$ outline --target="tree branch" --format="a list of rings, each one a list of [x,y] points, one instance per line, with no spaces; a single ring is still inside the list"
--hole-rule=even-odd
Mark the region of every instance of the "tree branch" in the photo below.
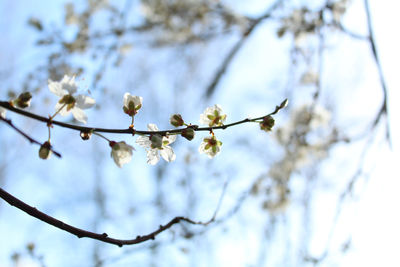
[[[42,143],[34,139],[24,132],[15,126],[10,119],[7,119],[0,116],[0,120],[6,123],[12,128],[24,137],[31,143],[38,144],[36,145],[42,146]],[[57,157],[61,158],[62,157],[60,153],[56,152],[52,147],[51,144],[49,148]]]
[[[381,85],[383,92],[384,99],[381,107],[373,123],[372,127],[375,127],[378,123],[383,115],[388,116],[388,92],[382,69],[381,63],[378,57],[375,38],[374,33],[372,27],[372,22],[369,4],[368,0],[365,0],[365,9],[367,20],[368,29],[369,35],[369,41],[373,56],[375,60],[379,75]],[[391,140],[389,128],[389,122],[387,117],[386,120],[386,137],[390,146]]]
[[[272,12],[281,4],[282,0],[277,0],[264,14],[257,18],[252,20],[250,25],[248,29],[242,35],[240,39],[231,49],[223,61],[214,77],[211,82],[207,87],[205,97],[209,99],[214,92],[223,75],[226,71],[232,61],[234,57],[241,48],[247,39],[257,26],[264,20],[270,17]]]
[[[100,128],[80,126],[71,124],[65,123],[41,116],[35,114],[27,111],[16,108],[9,104],[9,102],[4,101],[0,101],[0,106],[11,111],[22,115],[45,123],[49,125],[58,125],[58,126],[82,132],[96,132],[120,134],[131,134],[150,135],[159,134],[164,136],[170,134],[181,134],[183,130],[189,128],[193,128],[194,131],[209,131],[228,128],[237,125],[249,122],[259,122],[265,118],[265,117],[273,115],[277,113],[286,106],[287,102],[286,98],[280,105],[276,107],[274,111],[266,115],[252,119],[248,118],[232,123],[214,127],[200,127],[197,125],[191,125],[185,128],[167,130],[157,131],[150,131],[136,130],[131,128],[123,129],[114,129]]]
[[[116,245],[120,247],[124,245],[132,245],[142,243],[149,240],[154,240],[157,235],[166,230],[170,228],[175,224],[179,223],[182,221],[186,222],[190,224],[203,225],[207,225],[211,222],[215,220],[215,212],[213,217],[209,221],[205,222],[197,222],[185,217],[180,216],[174,218],[164,225],[160,225],[158,229],[146,235],[140,236],[140,235],[133,239],[118,239],[109,237],[107,233],[100,234],[88,231],[72,226],[61,221],[44,213],[20,200],[4,190],[0,186],[0,197],[13,206],[44,222],[62,230],[66,231],[80,238],[84,237],[89,238]]]

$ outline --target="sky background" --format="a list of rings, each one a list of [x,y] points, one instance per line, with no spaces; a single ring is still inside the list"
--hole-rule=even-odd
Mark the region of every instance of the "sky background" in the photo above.
[[[155,210],[150,210],[152,194],[156,186],[155,180],[138,178],[152,176],[158,170],[146,165],[145,152],[137,147],[133,164],[119,171],[109,157],[99,157],[82,169],[79,164],[87,154],[81,151],[82,146],[92,154],[107,155],[109,150],[100,139],[76,146],[81,141],[75,139],[63,142],[62,130],[55,128],[53,134],[58,149],[63,152],[64,160],[41,161],[33,157],[37,152],[37,148],[29,145],[4,125],[0,125],[2,139],[0,145],[9,148],[17,138],[17,150],[12,150],[10,157],[1,156],[0,161],[13,160],[7,169],[5,188],[28,203],[34,204],[59,219],[69,221],[72,225],[95,226],[87,220],[98,215],[90,202],[75,203],[85,198],[93,179],[81,180],[64,177],[70,175],[90,176],[96,172],[102,172],[105,184],[115,192],[123,192],[109,198],[109,208],[118,220],[118,224],[100,222],[97,226],[107,232],[127,233],[130,220],[122,217],[124,210],[117,210],[127,196],[135,204],[143,202],[141,217],[134,225],[135,233],[146,233],[153,228]],[[398,118],[400,111],[396,101],[400,98],[397,88],[400,84],[397,65],[400,60],[398,39],[394,33],[398,20],[399,4],[395,1],[370,1],[371,11],[378,50],[389,92],[389,107],[392,148],[383,141],[383,131],[379,130],[366,159],[368,176],[356,184],[356,199],[345,202],[331,241],[332,247],[338,246],[347,236],[351,236],[351,247],[347,253],[330,259],[322,266],[400,266],[400,260],[397,256],[400,218],[397,213],[400,197],[398,193],[399,181],[398,160],[400,156],[400,126]],[[276,60],[288,51],[278,49],[288,43],[284,41],[270,42],[274,38],[273,23],[265,23],[251,37],[238,55],[221,83],[221,87],[210,102],[198,104],[196,96],[190,97],[196,88],[183,92],[180,98],[186,105],[157,103],[161,106],[157,110],[146,104],[151,102],[152,93],[138,88],[138,95],[144,95],[143,117],[136,126],[143,130],[148,122],[156,122],[163,128],[170,128],[166,122],[170,114],[178,110],[190,117],[192,122],[196,122],[199,114],[208,106],[217,103],[221,104],[232,121],[269,112],[284,97],[279,90],[261,90],[267,84],[273,84],[280,88],[284,87],[280,74],[287,66],[287,62]],[[342,79],[325,77],[326,82],[336,88],[325,96],[324,100],[340,101],[341,105],[333,111],[337,122],[351,131],[354,124],[360,130],[363,126],[356,123],[360,118],[374,116],[382,95],[376,70],[367,43],[339,39],[330,43],[338,48],[330,52],[326,69],[336,71]],[[251,205],[256,205],[256,200],[249,200],[245,207],[247,215],[225,226],[228,235],[212,229],[207,237],[201,235],[193,240],[191,250],[198,249],[198,253],[191,253],[191,262],[177,248],[187,245],[178,236],[175,242],[168,243],[169,233],[160,234],[160,242],[166,243],[157,257],[166,265],[185,266],[194,261],[200,266],[209,266],[210,262],[218,266],[244,266],[249,261],[256,264],[258,250],[266,249],[259,246],[261,239],[259,232],[251,231],[253,225],[263,224],[265,218]],[[61,21],[60,11],[64,1],[2,1],[0,5],[0,31],[6,43],[0,57],[1,78],[8,85],[19,80],[37,62],[44,60],[46,52],[31,48],[37,37],[32,30],[27,30],[26,19],[32,15],[43,19],[43,24],[56,25]],[[61,258],[74,258],[74,263],[83,262],[95,243],[90,240],[76,241],[75,237],[37,221],[11,206],[1,204],[0,209],[0,266],[11,266],[9,259],[12,251],[21,251],[26,242],[33,240],[37,243],[49,266],[59,266],[69,260]],[[229,133],[222,132],[217,134],[224,142],[223,153],[212,162],[206,161],[199,156],[192,156],[202,163],[190,170],[200,176],[207,173],[203,167],[214,168],[216,173],[221,172],[218,179],[192,180],[202,186],[205,200],[193,213],[198,219],[209,218],[218,200],[221,185],[232,175],[223,168],[233,166],[242,160],[251,164],[246,170],[233,169],[229,172],[243,172],[250,177],[262,171],[264,162],[249,155],[260,151],[237,148],[237,139],[229,137]],[[336,210],[337,196],[329,190],[335,181],[322,179],[322,186],[313,198],[313,230],[309,249],[318,255],[326,245]],[[148,244],[134,248],[119,249],[102,246],[101,250],[111,266],[147,263],[149,258]],[[359,154],[362,146],[356,144],[351,152],[342,145],[335,149],[333,162],[324,165],[322,176],[329,174],[340,184],[349,177],[351,170],[346,170],[346,156]],[[354,0],[343,23],[352,31],[366,33],[362,1]],[[119,107],[98,118],[95,111],[89,111],[89,125],[102,125],[105,120],[110,127],[124,128],[128,121],[112,119],[120,112]],[[196,144],[179,143],[175,148],[177,159],[166,172],[179,176],[183,170],[178,169],[188,152],[196,151],[200,138],[199,134]],[[275,228],[277,236],[274,240],[277,247],[282,247],[285,228],[297,233],[302,226],[294,204],[288,212],[289,227]],[[232,179],[221,209],[221,215],[235,203],[235,198],[251,182]],[[167,200],[170,214],[158,215],[164,222],[186,209],[181,196],[170,194]],[[252,1],[252,5],[234,4],[235,8],[256,14],[264,1]],[[25,126],[35,132],[35,136],[46,136],[46,128],[32,121]],[[173,90],[161,73],[153,83],[155,87],[164,85],[164,90]],[[122,91],[116,80],[130,74],[116,74],[106,81]],[[55,100],[44,85],[41,94],[49,97],[51,103],[43,109],[51,110]],[[245,135],[259,129],[244,126],[237,129]],[[90,86],[90,78],[81,77],[80,83],[83,88]],[[101,93],[93,91],[93,97],[109,103],[115,99],[101,99]],[[277,116],[277,123],[284,123],[289,112]],[[282,250],[269,247],[270,254],[285,255]],[[269,260],[267,266],[284,266],[280,261]],[[6,99],[6,88],[0,88],[0,99]],[[58,196],[54,188],[63,188],[65,195]],[[135,172],[136,177],[125,181],[120,180]],[[170,53],[160,51],[155,61]],[[290,101],[292,106],[300,106],[301,97],[297,96],[298,103]],[[257,142],[266,142],[258,135],[251,139]],[[18,156],[21,150],[26,154],[22,162]],[[25,266],[37,266],[27,258]],[[173,187],[176,181],[172,179],[167,187]],[[75,216],[71,218],[70,214],[84,214],[88,216]],[[68,191],[77,198],[68,198]],[[269,58],[275,64],[265,64]],[[39,179],[44,169],[48,173]],[[14,115],[12,121],[20,122]],[[154,113],[160,113],[154,121]],[[36,103],[35,111],[41,110]],[[164,96],[169,100],[175,96]],[[128,251],[135,251],[130,257]],[[119,100],[122,104],[122,93]]]

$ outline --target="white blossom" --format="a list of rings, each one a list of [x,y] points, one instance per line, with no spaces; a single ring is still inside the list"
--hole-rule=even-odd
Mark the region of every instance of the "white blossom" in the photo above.
[[[5,118],[6,114],[6,109],[2,107],[0,107],[0,117]]]
[[[200,116],[200,124],[207,125],[211,127],[214,126],[220,126],[222,125],[226,118],[226,114],[223,114],[221,107],[217,104],[212,107],[208,107]]]
[[[119,142],[115,142],[113,141],[109,143],[112,148],[111,155],[111,156],[114,160],[114,161],[120,169],[123,165],[130,162],[132,157],[132,151],[136,149],[133,147],[127,144],[123,141]]]
[[[48,86],[51,92],[61,98],[56,105],[55,109],[59,112],[60,115],[65,116],[72,112],[75,119],[83,123],[87,123],[87,117],[83,110],[91,107],[95,104],[95,100],[92,98],[84,95],[80,95],[74,96],[77,91],[77,86],[74,76],[70,77],[65,75],[61,81],[57,82],[51,81],[53,80],[48,80]]]
[[[142,106],[142,104],[143,98],[139,96],[134,96],[129,93],[125,93],[124,96],[123,100],[124,104],[123,108],[124,112],[130,116],[134,116]]]
[[[215,136],[211,136],[211,137],[204,138],[199,148],[199,152],[202,153],[207,154],[209,158],[212,158],[216,156],[220,151],[222,143],[221,141],[217,140]]]
[[[170,162],[175,160],[176,156],[173,149],[168,145],[172,143],[176,140],[176,135],[163,136],[156,134],[150,137],[148,136],[141,136],[137,138],[136,143],[143,147],[147,150],[147,162],[152,165],[155,165],[159,160],[161,155],[165,161]],[[148,131],[158,131],[158,127],[154,124],[148,124]],[[159,139],[161,139],[161,145],[157,145],[159,144]]]

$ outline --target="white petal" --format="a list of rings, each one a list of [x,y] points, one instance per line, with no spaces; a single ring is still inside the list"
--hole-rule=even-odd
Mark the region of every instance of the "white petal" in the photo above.
[[[77,95],[79,96],[75,97],[77,107],[82,109],[86,109],[91,107],[96,103],[94,99],[88,96],[82,95]]]
[[[77,91],[77,84],[75,82],[75,76],[69,77],[68,75],[64,75],[64,76],[60,83],[62,89],[67,91],[68,93],[72,95],[73,94]]]
[[[77,107],[73,107],[75,108],[71,109],[73,115],[75,119],[85,124],[87,123],[87,116],[82,109],[81,109]]]
[[[207,144],[208,143],[203,141],[200,145],[198,151],[201,153],[206,153],[205,147]]]
[[[50,91],[56,95],[60,97],[62,97],[67,94],[68,94],[68,92],[64,90],[62,90],[62,87],[60,83],[59,82],[55,82],[49,79],[48,82],[48,86]]]
[[[147,127],[149,131],[158,131],[159,130],[157,126],[154,124],[148,124],[148,126]]]
[[[136,143],[139,144],[141,146],[146,148],[151,146],[151,141],[150,141],[148,136],[139,136],[138,138],[137,136]]]
[[[199,124],[204,125],[209,125],[210,120],[208,119],[206,114],[201,114],[200,117]]]
[[[0,117],[5,118],[6,116],[6,109],[5,109],[2,107],[0,107]]]
[[[160,153],[163,158],[168,162],[172,162],[173,161],[176,159],[176,156],[173,150],[170,146],[165,146],[161,151],[160,149]]]
[[[134,96],[129,93],[125,93],[124,96],[124,106],[128,108],[130,102],[133,102],[135,107],[137,107],[137,106],[142,104],[142,102],[143,98],[138,96]]]
[[[163,141],[168,141],[168,144],[170,144],[174,142],[175,142],[175,141],[177,137],[176,135],[170,135],[167,137],[163,137]]]
[[[120,168],[125,164],[131,161],[132,155],[132,150],[134,150],[135,149],[131,146],[122,141],[118,143],[118,146],[113,146],[111,154],[114,160],[114,161]],[[118,149],[115,148],[118,147]]]
[[[130,101],[131,96],[130,93],[125,93],[123,99],[123,103],[125,107],[128,107],[128,105]]]
[[[147,160],[148,158],[147,163],[148,163],[152,165],[154,165],[158,162],[160,158],[158,152],[158,150],[156,149],[151,149],[147,151]]]

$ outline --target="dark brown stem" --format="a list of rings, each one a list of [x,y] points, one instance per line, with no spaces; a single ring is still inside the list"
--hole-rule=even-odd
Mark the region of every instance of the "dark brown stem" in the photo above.
[[[124,245],[130,245],[142,243],[149,240],[154,240],[157,235],[166,230],[170,228],[175,224],[179,223],[182,221],[192,224],[201,225],[206,225],[215,219],[215,214],[210,221],[206,222],[197,222],[185,217],[180,216],[174,218],[164,225],[160,225],[158,229],[146,235],[138,236],[133,239],[118,239],[109,237],[106,233],[100,234],[88,231],[72,226],[61,221],[44,213],[20,200],[4,190],[0,187],[0,197],[13,206],[42,221],[62,230],[66,231],[80,238],[85,237],[116,245],[120,247]]]
[[[122,129],[112,129],[89,127],[81,126],[70,124],[65,123],[34,114],[30,112],[16,108],[11,105],[5,101],[0,101],[0,106],[11,111],[22,115],[45,123],[75,130],[82,132],[96,132],[122,134],[138,134],[142,135],[159,134],[164,136],[168,134],[181,134],[183,130],[188,128],[173,129],[169,130],[155,131],[148,131],[136,130],[132,128]],[[253,122],[262,120],[265,117],[276,114],[280,109],[285,107],[281,104],[280,106],[276,106],[275,110],[267,115],[251,119],[248,118],[243,120],[232,123],[214,127],[200,127],[196,125],[187,126],[193,128],[194,131],[209,131],[219,129],[225,129],[232,126],[249,122]],[[281,103],[283,103],[288,100],[286,100]]]
[[[42,146],[42,143],[41,143],[34,139],[24,132],[15,126],[10,119],[7,119],[0,116],[0,120],[4,122],[10,126],[12,128],[24,137],[31,143],[38,144],[36,145]],[[57,152],[50,146],[49,148],[53,153],[55,155],[60,158],[61,158],[61,154]]]
[[[372,52],[378,71],[384,99],[381,107],[376,117],[372,127],[376,126],[380,120],[383,115],[388,115],[388,92],[382,68],[381,63],[378,56],[374,34],[372,26],[372,22],[369,4],[368,0],[364,1],[369,35],[369,41]],[[390,146],[391,142],[388,117],[386,118],[386,136]]]
[[[224,73],[225,73],[233,59],[240,49],[241,49],[245,42],[257,26],[264,20],[270,17],[273,11],[281,4],[282,0],[278,0],[262,15],[260,17],[251,20],[251,23],[247,30],[243,33],[241,37],[237,42],[231,49],[223,61],[211,82],[208,86],[206,90],[205,96],[209,99],[214,92]]]

